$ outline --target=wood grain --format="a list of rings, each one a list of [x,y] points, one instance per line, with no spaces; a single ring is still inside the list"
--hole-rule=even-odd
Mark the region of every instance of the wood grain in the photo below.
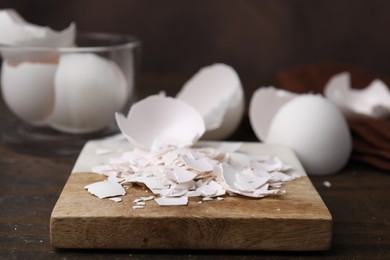
[[[286,195],[261,199],[249,199],[241,197],[227,197],[222,201],[213,201],[197,203],[198,199],[191,199],[188,206],[162,207],[152,201],[148,203],[144,209],[133,209],[133,200],[141,196],[150,195],[146,190],[139,188],[130,190],[121,203],[116,203],[109,200],[101,200],[91,195],[83,189],[84,185],[104,179],[95,173],[76,173],[71,175],[53,211],[51,218],[51,241],[53,246],[63,248],[111,248],[218,249],[255,249],[278,250],[323,250],[331,248],[332,220],[329,212],[307,177],[303,177],[286,185],[288,191]]]

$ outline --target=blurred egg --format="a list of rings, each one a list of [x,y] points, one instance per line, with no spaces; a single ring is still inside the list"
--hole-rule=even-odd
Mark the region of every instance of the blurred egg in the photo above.
[[[296,153],[307,172],[314,175],[322,175],[336,173],[345,165],[349,158],[352,146],[351,138],[348,126],[344,117],[340,111],[329,101],[319,95],[301,95],[284,104],[276,113],[271,122],[265,142],[272,144],[279,144],[291,147]]]
[[[351,152],[352,146],[351,137],[347,123],[343,115],[336,106],[326,99],[319,95],[305,94],[300,95],[272,87],[262,87],[255,91],[250,102],[249,111],[249,117],[252,128],[258,138],[266,143],[284,145],[293,149],[299,158],[305,169],[309,174],[318,175],[330,174],[335,173],[343,167],[348,160]]]
[[[331,77],[324,88],[324,95],[343,111],[346,115],[361,114],[377,118],[387,118],[390,114],[390,92],[388,86],[382,81],[377,79],[371,82],[371,84],[365,88],[361,89],[355,89],[351,88],[350,74],[348,72],[344,72]]]
[[[180,91],[175,97],[185,102],[193,107],[203,116],[206,127],[206,132],[202,138],[205,139],[224,139],[233,133],[238,127],[243,115],[244,109],[244,95],[242,86],[238,74],[232,67],[225,64],[214,64],[201,69],[186,82]]]
[[[42,125],[50,114],[52,110],[54,101],[54,79],[57,65],[53,64],[35,63],[31,63],[27,62],[14,66],[11,65],[6,62],[3,62],[2,69],[2,76],[1,81],[3,98],[5,103],[12,112],[21,119],[33,125]]]
[[[114,114],[122,109],[126,102],[128,97],[127,83],[123,73],[116,63],[93,54],[85,53],[80,54],[65,54],[60,57],[57,72],[55,78],[55,99],[53,112],[48,121],[49,125],[58,130],[69,133],[88,133],[102,129],[114,120]]]
[[[194,144],[202,135],[205,131],[205,125],[202,116],[191,106],[180,100],[160,95],[154,95],[148,97],[133,104],[126,118],[122,114],[116,113],[116,121],[121,131],[128,140],[136,147],[148,150],[157,150],[166,146],[173,145],[179,147],[188,146]]]

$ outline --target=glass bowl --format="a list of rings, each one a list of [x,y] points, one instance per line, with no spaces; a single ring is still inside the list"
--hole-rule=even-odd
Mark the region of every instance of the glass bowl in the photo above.
[[[1,75],[2,114],[2,134],[4,142],[20,150],[28,151],[36,153],[65,155],[78,153],[86,141],[112,135],[118,132],[115,120],[115,112],[127,113],[131,105],[136,99],[136,81],[139,64],[140,48],[140,42],[136,37],[129,35],[85,32],[77,34],[75,47],[45,47],[0,45],[0,50],[2,58]]]

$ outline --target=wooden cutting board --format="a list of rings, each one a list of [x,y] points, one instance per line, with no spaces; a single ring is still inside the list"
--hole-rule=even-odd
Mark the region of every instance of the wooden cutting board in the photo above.
[[[116,203],[107,199],[102,200],[89,194],[83,187],[88,184],[105,179],[103,176],[90,172],[91,167],[106,162],[111,157],[115,157],[132,147],[126,141],[107,140],[88,142],[82,151],[68,180],[52,212],[50,225],[51,243],[56,248],[99,248],[122,249],[220,249],[253,250],[326,250],[330,248],[332,235],[332,217],[295,155],[289,148],[278,146],[271,146],[258,143],[244,143],[240,150],[247,153],[275,155],[279,157],[285,162],[293,166],[294,171],[302,175],[299,179],[284,184],[287,194],[259,199],[226,196],[224,200],[199,203],[200,198],[192,198],[187,206],[162,207],[153,201],[148,202],[144,209],[133,209],[133,200],[142,196],[152,195],[147,190],[139,188],[129,189],[122,202]],[[96,155],[96,149],[109,149],[116,152],[105,155]]]

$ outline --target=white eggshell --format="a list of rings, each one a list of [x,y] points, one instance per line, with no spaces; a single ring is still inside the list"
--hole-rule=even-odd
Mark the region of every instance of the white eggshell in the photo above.
[[[202,117],[194,108],[182,101],[169,97],[158,95],[153,95],[139,101],[132,106],[126,119],[122,114],[116,113],[116,119],[121,132],[125,135],[127,139],[137,147],[149,150],[167,145],[173,145],[180,147],[194,144],[202,135],[205,131],[205,125]]]
[[[344,117],[337,107],[333,105],[330,101],[318,95],[302,95],[295,98],[282,106],[274,117],[272,121],[268,132],[267,143],[285,145],[293,148],[307,172],[314,175],[322,175],[336,173],[345,165],[349,158],[352,146],[351,141],[351,137],[348,126]]]
[[[286,103],[298,95],[294,93],[272,87],[261,87],[256,90],[252,96],[249,106],[249,115],[250,123],[255,134],[259,140],[265,141],[268,135],[268,131],[273,118],[280,108]]]
[[[230,66],[223,64],[215,64],[203,68],[186,82],[176,97],[192,106],[201,113],[205,121],[206,127],[206,132],[203,139],[222,139],[227,137],[235,131],[242,119],[244,108],[244,95],[242,86],[237,72]]]
[[[92,194],[96,196],[101,199],[105,198],[118,196],[122,196],[126,194],[126,190],[122,187],[122,185],[114,181],[99,181],[101,182],[96,182],[88,185],[84,187],[86,189]]]
[[[348,72],[343,72],[332,77],[327,83],[324,89],[325,96],[340,108],[346,115],[356,114],[363,114],[368,116],[380,118],[381,117],[387,117],[390,113],[390,92],[388,86],[380,80],[376,79],[370,85],[363,89],[355,89],[351,88],[350,75]],[[387,111],[387,113],[382,112],[383,111]],[[380,114],[376,111],[380,111]],[[378,108],[383,108],[379,110]]]
[[[14,9],[5,9],[0,11],[0,44],[9,45],[11,48],[1,48],[2,59],[16,63],[28,61],[35,62],[51,62],[58,59],[58,55],[55,51],[51,52],[47,51],[34,51],[33,48],[36,47],[40,48],[45,47],[70,47],[74,46],[76,34],[76,27],[74,23],[70,24],[70,26],[62,31],[55,31],[48,27],[39,26],[26,22]],[[29,47],[25,49],[19,48],[13,48],[16,46],[26,46]]]
[[[14,9],[5,9],[0,11],[0,43],[3,44],[21,46],[29,46],[52,47],[66,47],[73,46],[74,42],[76,29],[73,23],[67,28],[62,31],[55,31],[48,27],[39,26],[26,22]]]
[[[53,113],[49,119],[48,123],[54,128],[61,131],[71,133],[89,133],[103,128],[114,120],[114,114],[122,109],[126,102],[128,95],[126,80],[120,68],[113,62],[93,54],[86,53],[82,54],[66,54],[61,56],[59,61],[58,68],[55,78],[55,104]]]
[[[54,79],[57,66],[53,64],[33,63],[25,62],[15,66],[10,65],[6,62],[3,62],[1,83],[2,87],[2,93],[4,101],[11,111],[17,116],[23,120],[33,125],[40,125],[44,123],[46,119],[50,114],[53,108],[54,98]]]

